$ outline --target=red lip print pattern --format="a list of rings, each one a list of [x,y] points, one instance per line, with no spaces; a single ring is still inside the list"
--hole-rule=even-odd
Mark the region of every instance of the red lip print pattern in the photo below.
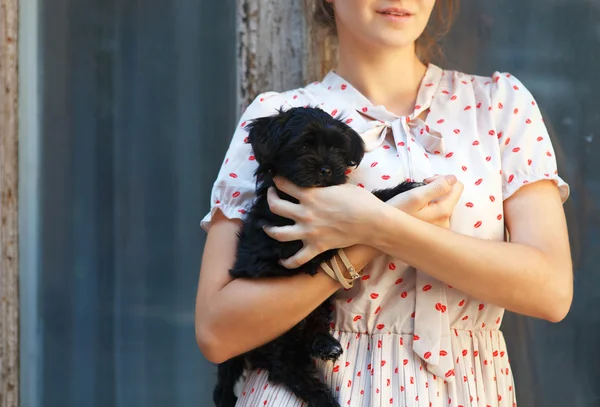
[[[446,306],[440,303],[438,303],[435,305],[435,309],[443,313],[446,312],[447,308]]]
[[[445,395],[439,390],[442,385],[463,396],[452,397],[447,407],[462,407],[474,403],[473,380],[477,376],[488,388],[497,388],[504,404],[511,405],[513,395],[506,354],[498,349],[478,352],[475,337],[482,343],[490,334],[495,335],[501,322],[500,314],[494,306],[481,303],[443,284],[427,284],[427,279],[417,284],[407,265],[383,256],[368,265],[362,278],[348,294],[342,291],[335,299],[334,322],[331,328],[344,347],[344,358],[336,363],[319,365],[340,404],[371,405],[375,399],[393,407],[410,406],[413,400]],[[460,205],[456,206],[455,228],[485,238],[500,235],[503,230],[502,201],[524,183],[546,176],[553,179],[557,176],[551,143],[531,96],[515,79],[499,74],[488,80],[452,74],[438,78],[427,76],[422,90],[428,97],[419,96],[414,105],[415,112],[426,111],[432,107],[428,131],[415,114],[411,114],[409,124],[400,123],[402,134],[395,134],[389,129],[380,145],[365,153],[364,163],[348,172],[353,183],[369,190],[381,188],[407,178],[418,180],[436,173],[462,173],[465,186]],[[225,155],[224,166],[210,200],[213,205],[221,205],[228,216],[240,216],[248,207],[255,183],[252,174],[257,164],[244,128],[254,118],[271,114],[279,107],[316,105],[335,115],[356,110],[343,120],[357,131],[380,122],[393,124],[382,107],[371,105],[349,84],[339,79],[281,96],[275,93],[260,97],[263,103],[250,106],[237,127],[231,146]],[[393,321],[412,318],[416,328],[424,309],[432,316],[432,324],[439,330],[437,319],[449,318],[459,331],[451,331],[452,347],[431,345],[428,330],[413,332],[413,340],[405,341]],[[267,403],[279,407],[292,407],[284,391],[272,384],[262,393],[267,376],[263,372],[258,379],[252,375],[243,391],[242,406]],[[442,380],[431,380],[434,360],[448,361],[460,371],[444,367],[435,375]],[[438,133],[444,142],[430,149],[423,140]],[[412,350],[416,342],[426,351],[422,362]],[[462,366],[465,360],[473,360],[473,368]],[[372,380],[378,384],[367,390],[364,385]],[[426,299],[422,309],[417,304],[419,299]],[[362,376],[368,361],[373,366]]]

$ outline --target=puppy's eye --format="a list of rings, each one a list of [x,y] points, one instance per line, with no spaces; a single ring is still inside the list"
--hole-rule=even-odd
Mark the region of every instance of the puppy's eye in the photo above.
[[[303,152],[306,151],[307,147],[307,145],[305,144],[303,145],[301,145],[299,149],[299,152]]]

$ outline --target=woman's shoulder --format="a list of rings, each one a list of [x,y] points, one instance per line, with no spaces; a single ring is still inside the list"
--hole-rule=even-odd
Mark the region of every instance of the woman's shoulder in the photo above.
[[[471,91],[475,92],[477,97],[486,96],[490,99],[495,99],[501,96],[514,92],[519,92],[521,96],[531,98],[531,94],[529,90],[519,78],[509,71],[497,70],[492,71],[487,74],[483,73],[472,73],[451,69],[442,69],[442,86],[451,87],[456,91],[468,92]]]
[[[296,88],[282,91],[270,90],[263,91],[250,100],[250,102],[242,105],[242,111],[241,120],[243,126],[247,121],[256,118],[275,114],[280,111],[284,111],[294,107],[305,106],[309,104],[311,99],[304,88]]]
[[[269,104],[280,104],[292,106],[300,106],[308,103],[311,101],[321,93],[322,87],[321,82],[316,81],[301,87],[292,88],[290,89],[277,91],[273,90],[268,90],[258,94],[251,103],[252,104],[266,103]]]
[[[272,90],[268,90],[258,94],[248,105],[242,107],[242,119],[248,119],[275,114],[279,111],[283,111],[297,107],[306,107],[310,106],[323,108],[323,106],[332,103],[341,103],[340,99],[333,92],[329,92],[326,86],[320,81],[316,81],[300,87],[280,91]]]

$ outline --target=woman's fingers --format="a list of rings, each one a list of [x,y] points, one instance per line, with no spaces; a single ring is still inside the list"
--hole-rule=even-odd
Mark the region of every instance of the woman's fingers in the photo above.
[[[295,219],[294,215],[298,213],[299,209],[299,205],[293,203],[286,200],[282,199],[278,196],[277,192],[274,187],[270,187],[267,192],[267,200],[270,210],[274,213],[285,218],[291,219]]]
[[[449,218],[451,215],[462,194],[464,187],[462,183],[458,182],[452,186],[452,190],[447,194],[435,200],[433,203],[437,217],[442,218]]]
[[[290,269],[294,269],[300,267],[305,264],[319,254],[310,246],[305,246],[295,254],[289,258],[280,260],[280,264],[284,267]]]
[[[299,187],[287,179],[283,177],[279,176],[275,176],[273,180],[278,189],[291,196],[299,200],[305,188]]]
[[[267,226],[263,227],[263,229],[267,235],[276,240],[282,242],[288,242],[297,240],[301,240],[307,233],[304,233],[299,225],[287,225],[285,226]]]
[[[460,182],[456,182],[449,193],[437,199],[436,202],[441,205],[447,205],[453,208],[458,202],[461,196],[464,189],[464,185]]]
[[[453,175],[449,175],[447,176],[436,176],[425,180],[426,184],[414,190],[417,194],[423,205],[427,205],[431,201],[437,200],[449,194],[452,190],[458,179]]]

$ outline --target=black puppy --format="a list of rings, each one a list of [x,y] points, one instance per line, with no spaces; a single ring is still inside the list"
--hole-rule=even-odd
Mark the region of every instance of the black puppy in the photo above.
[[[290,225],[294,222],[270,212],[266,197],[268,188],[274,185],[273,176],[281,175],[300,187],[323,187],[344,184],[347,180],[346,170],[350,167],[358,166],[364,156],[364,143],[361,137],[338,117],[333,117],[319,108],[299,107],[284,111],[272,116],[255,119],[247,127],[249,133],[248,140],[252,146],[258,166],[256,171],[257,183],[256,200],[246,216],[238,236],[237,257],[230,274],[234,278],[252,278],[293,275],[302,272],[312,275],[316,274],[321,263],[332,258],[337,250],[330,250],[317,256],[298,269],[290,270],[278,264],[278,260],[292,256],[303,247],[302,241],[280,242],[268,237],[261,227],[265,225]],[[237,399],[232,389],[246,367],[269,371],[269,381],[285,385],[311,407],[338,407],[339,405],[325,384],[318,379],[318,372],[313,358],[324,360],[336,360],[343,351],[341,345],[329,332],[330,302],[326,301],[290,330],[274,340],[258,348],[224,362],[218,366],[218,382],[213,394],[213,400],[218,407],[233,407]],[[404,182],[396,187],[372,192],[380,199],[386,201],[396,195],[423,184],[416,182]],[[297,203],[296,199],[278,190],[280,198]]]

